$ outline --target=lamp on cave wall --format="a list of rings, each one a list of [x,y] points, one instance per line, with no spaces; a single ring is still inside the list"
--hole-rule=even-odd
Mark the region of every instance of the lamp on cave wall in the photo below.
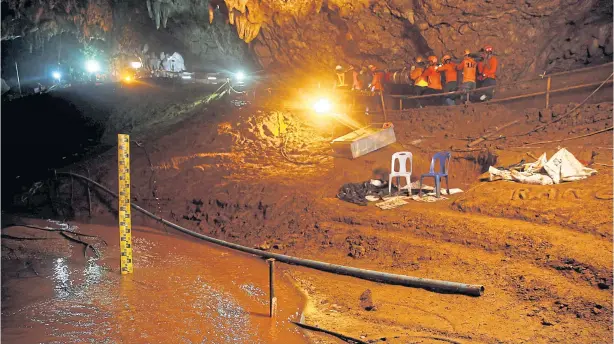
[[[54,71],[52,74],[52,76],[55,80],[60,81],[61,79],[61,73],[57,71]]]

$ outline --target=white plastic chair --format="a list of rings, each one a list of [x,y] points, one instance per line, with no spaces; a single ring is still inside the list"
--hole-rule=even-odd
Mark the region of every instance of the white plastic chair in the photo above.
[[[391,193],[392,183],[392,177],[398,177],[397,184],[400,180],[400,177],[404,177],[406,178],[409,195],[411,195],[411,175],[413,168],[413,158],[411,152],[397,152],[392,155],[391,172],[389,178],[389,194]],[[395,162],[397,159],[399,162],[399,170],[395,172]],[[407,169],[407,160],[409,160],[409,172]],[[399,188],[400,191],[399,185],[397,185]]]

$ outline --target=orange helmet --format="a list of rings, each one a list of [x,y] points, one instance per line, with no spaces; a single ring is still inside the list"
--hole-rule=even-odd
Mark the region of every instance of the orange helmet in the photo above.
[[[464,56],[465,54],[465,56],[470,54],[470,50],[466,49],[465,49],[463,53]]]
[[[437,61],[438,61],[436,56],[429,56],[428,59],[429,62],[433,64],[437,63]]]
[[[445,55],[442,57],[442,61],[444,62],[451,59],[451,56],[449,55]]]
[[[484,51],[488,53],[492,53],[493,51],[493,47],[490,45],[485,45],[483,49]]]
[[[422,56],[418,56],[417,58],[416,56],[415,62],[418,63],[422,63],[424,60]]]

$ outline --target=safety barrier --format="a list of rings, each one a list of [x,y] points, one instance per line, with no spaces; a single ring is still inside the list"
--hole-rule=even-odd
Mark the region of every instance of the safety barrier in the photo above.
[[[476,102],[481,103],[499,103],[532,98],[545,95],[544,104],[548,108],[552,102],[551,95],[597,86],[601,87],[600,82],[594,82],[595,79],[601,79],[603,75],[609,75],[612,71],[613,62],[604,64],[549,74],[544,74],[537,78],[526,79],[490,86],[477,88],[473,90],[423,95],[382,94],[382,92],[374,92],[362,90],[354,90],[334,88],[328,89],[318,87],[296,88],[266,88],[257,90],[252,96],[256,100],[256,94],[270,96],[278,92],[286,94],[290,100],[297,94],[316,94],[320,93],[335,94],[346,99],[339,102],[344,105],[342,111],[351,114],[365,113],[366,106],[356,106],[360,103],[375,105],[382,108],[375,110],[371,105],[368,114],[373,115],[383,114],[383,120],[387,121],[388,113],[396,113],[423,106],[444,105],[443,98],[448,97],[465,97],[463,102],[468,103],[475,99],[478,93],[492,90],[496,96],[492,99]],[[306,109],[302,104],[291,106],[277,102],[273,104],[260,104],[258,108],[269,109],[278,109],[302,111]],[[569,75],[574,75],[569,81],[564,78]],[[606,80],[605,84],[611,85],[614,81]],[[434,99],[442,99],[435,103]]]
[[[520,85],[525,85],[525,90],[529,84],[537,86],[540,83],[545,82],[542,91],[513,95],[501,98],[494,98],[487,101],[487,103],[495,103],[508,101],[545,95],[545,105],[547,108],[550,104],[550,94],[555,93],[596,86],[601,82],[586,83],[578,85],[563,87],[552,90],[552,79],[567,75],[578,74],[582,74],[599,69],[606,69],[607,66],[610,72],[614,63],[608,63],[600,65],[569,71],[555,73],[547,75],[542,75],[538,78],[514,81],[515,82],[477,88],[469,91],[459,91],[433,94],[416,96],[402,95],[387,95],[388,98],[399,99],[399,109],[403,111],[403,100],[414,100],[453,97],[466,97],[464,102],[469,102],[470,96],[476,94],[491,90],[496,94],[501,93],[505,94],[509,90]],[[524,90],[520,88],[514,90],[519,91]],[[594,80],[595,76],[590,79]],[[502,90],[504,92],[496,92]]]

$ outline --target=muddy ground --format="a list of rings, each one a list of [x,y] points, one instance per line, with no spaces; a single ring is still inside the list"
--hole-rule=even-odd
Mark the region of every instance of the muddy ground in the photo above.
[[[562,142],[537,143],[567,139],[612,127],[612,101],[584,105],[574,111],[575,103],[557,104],[546,110],[494,104],[428,108],[389,114],[398,140],[396,144],[354,160],[332,155],[327,142],[349,130],[305,112],[276,111],[253,107],[238,109],[225,108],[196,114],[161,131],[136,135],[140,146],[132,144],[132,200],[162,217],[203,234],[259,248],[305,258],[413,276],[485,285],[485,295],[478,297],[439,294],[424,290],[386,285],[294,267],[288,270],[295,282],[309,297],[304,322],[368,341],[426,343],[446,341],[456,343],[603,343],[612,341],[612,131]],[[452,150],[450,187],[466,191],[435,203],[412,202],[394,210],[381,210],[372,204],[363,207],[338,200],[336,194],[342,183],[367,181],[378,168],[389,169],[391,153],[407,150],[413,152],[413,181],[428,170],[431,156],[439,150]],[[548,186],[523,185],[510,182],[479,182],[480,176],[491,166],[507,166],[523,160],[528,162],[545,152],[550,156],[564,146],[580,160],[598,170],[598,174],[584,181]],[[81,183],[60,178],[55,182],[53,202],[56,216],[86,219],[90,216],[86,189]],[[117,186],[116,151],[112,150],[69,169],[81,173],[87,166],[94,179],[115,190]],[[92,189],[92,218],[114,222],[116,201]],[[519,121],[478,146],[467,148],[468,142],[514,119]],[[135,212],[133,223],[163,229],[153,221]],[[369,288],[374,307],[366,307],[359,297]],[[566,115],[545,128],[525,135],[531,129]],[[31,206],[43,203],[46,195],[31,196]],[[382,119],[358,116],[360,123]]]

